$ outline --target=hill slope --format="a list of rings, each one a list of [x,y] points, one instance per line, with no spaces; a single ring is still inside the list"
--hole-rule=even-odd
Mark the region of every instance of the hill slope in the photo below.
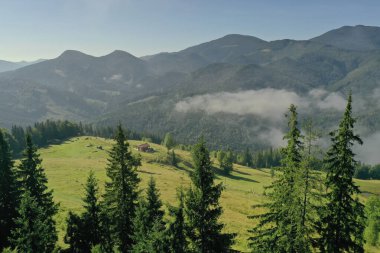
[[[368,26],[359,25],[355,26],[345,26],[328,32],[317,37],[312,39],[312,41],[316,41],[325,44],[334,46],[340,48],[350,50],[356,50],[360,51],[373,50],[380,49],[380,28],[376,27]]]
[[[286,126],[282,116],[292,102],[299,107],[300,118],[313,117],[318,128],[333,129],[340,118],[345,97],[349,90],[353,92],[355,116],[359,119],[358,127],[362,136],[370,138],[380,130],[379,104],[380,92],[379,72],[380,64],[380,28],[361,26],[350,27],[346,26],[329,32],[311,40],[301,41],[286,39],[268,42],[252,36],[232,34],[173,53],[164,53],[138,58],[121,50],[101,57],[90,56],[77,51],[68,50],[57,58],[9,72],[0,73],[0,111],[0,126],[9,127],[15,124],[28,124],[47,119],[64,119],[89,122],[101,125],[114,125],[119,121],[133,130],[163,135],[170,131],[180,143],[192,143],[202,132],[212,148],[257,149],[277,146],[281,139],[272,139],[272,132],[282,133]]]
[[[49,188],[53,189],[55,201],[60,202],[60,212],[58,218],[58,225],[60,236],[60,244],[63,245],[62,238],[65,227],[65,218],[69,210],[80,211],[82,203],[81,199],[84,193],[84,185],[89,172],[92,169],[99,181],[101,191],[103,191],[104,181],[107,180],[105,171],[107,152],[111,147],[113,141],[94,137],[80,137],[71,139],[60,145],[55,145],[40,150],[41,155],[49,182]],[[247,230],[255,224],[246,217],[254,212],[250,207],[265,200],[263,193],[263,187],[270,184],[272,179],[268,170],[260,170],[234,165],[234,170],[230,176],[224,176],[216,167],[217,182],[223,182],[225,189],[221,198],[221,203],[224,209],[222,219],[227,225],[227,231],[238,233],[235,248],[244,252],[248,250],[247,239],[249,235]],[[186,187],[190,185],[189,174],[191,167],[191,157],[188,151],[176,150],[177,157],[181,160],[177,168],[165,164],[166,149],[160,145],[150,144],[157,151],[153,153],[139,153],[142,157],[142,166],[138,169],[139,175],[142,180],[140,184],[141,189],[145,189],[148,179],[152,176],[156,179],[164,204],[176,205],[176,188],[182,185]],[[372,194],[380,194],[380,181],[357,181],[364,193],[363,199]],[[132,148],[142,142],[138,141],[129,141]],[[138,152],[133,148],[134,153]]]

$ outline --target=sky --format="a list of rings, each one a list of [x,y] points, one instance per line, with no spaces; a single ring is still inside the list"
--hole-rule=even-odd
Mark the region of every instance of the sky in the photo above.
[[[178,51],[190,46],[215,39],[228,34],[243,34],[255,36],[265,40],[287,39],[308,39],[344,25],[363,25],[380,26],[380,0],[316,0],[312,1],[290,0],[268,0],[264,1],[252,0],[0,0],[0,60],[16,61],[55,58],[68,49],[78,50],[88,54],[99,56],[107,54],[117,49],[126,51],[137,56],[141,56],[165,52]]]

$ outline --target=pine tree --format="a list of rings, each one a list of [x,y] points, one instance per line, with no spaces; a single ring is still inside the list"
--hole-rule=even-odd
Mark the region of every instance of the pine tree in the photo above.
[[[163,144],[167,149],[168,153],[169,151],[169,150],[173,148],[175,146],[175,142],[173,137],[171,133],[166,133],[163,143]]]
[[[233,163],[234,159],[232,151],[229,148],[227,152],[220,151],[218,157],[220,165],[220,167],[226,175],[229,175],[233,169]]]
[[[30,196],[37,204],[42,213],[44,220],[45,238],[44,243],[46,243],[45,248],[50,252],[54,249],[57,239],[56,226],[54,216],[58,211],[58,205],[54,203],[52,191],[47,189],[47,183],[48,181],[43,168],[41,165],[42,160],[40,159],[36,148],[33,144],[30,135],[27,135],[26,142],[26,147],[17,172],[20,179],[21,189],[23,193],[27,192]]]
[[[303,246],[306,251],[314,247],[317,219],[318,215],[317,211],[319,207],[317,205],[321,203],[321,184],[322,180],[320,176],[320,173],[313,170],[312,165],[318,148],[316,143],[320,135],[315,129],[311,120],[307,120],[304,125],[304,146],[302,163],[301,164],[302,168],[299,180],[297,181],[301,199],[300,207],[301,209],[301,216],[300,223],[298,227],[298,237],[302,239],[303,237]]]
[[[0,131],[0,253],[4,248],[9,246],[9,237],[12,231],[15,227],[14,220],[17,215],[17,210],[19,198],[18,184],[17,179],[15,172],[10,150],[9,145],[5,139],[2,131]]]
[[[89,251],[94,246],[101,243],[102,231],[100,224],[101,224],[101,213],[100,215],[101,209],[100,204],[98,198],[98,194],[99,190],[98,187],[98,183],[92,170],[88,177],[85,189],[86,192],[84,200],[83,198],[85,212],[82,215],[83,222],[85,231],[86,231],[86,236],[85,241],[88,246]]]
[[[253,166],[253,159],[250,151],[249,148],[246,148],[245,153],[244,151],[242,162],[244,166],[251,167]]]
[[[164,215],[164,211],[162,209],[161,211],[162,205],[162,201],[161,203],[159,192],[157,188],[156,187],[156,183],[153,177],[151,177],[148,183],[147,196],[146,195],[147,203],[148,219],[147,224],[148,226],[152,226],[158,219],[161,223]]]
[[[12,243],[15,248],[17,248],[18,252],[39,253],[52,253],[54,246],[52,244],[57,234],[51,234],[51,225],[49,219],[46,219],[45,214],[43,208],[40,204],[35,197],[31,196],[30,192],[27,189],[23,194],[18,212],[18,217],[16,220],[16,229],[12,231]]]
[[[169,225],[167,233],[168,234],[169,252],[172,253],[184,253],[188,252],[188,244],[186,238],[186,229],[184,213],[184,194],[182,189],[180,189],[177,194],[179,202],[179,207],[169,206],[169,213],[173,220]]]
[[[284,137],[287,141],[287,147],[282,150],[283,155],[282,166],[279,170],[283,173],[278,173],[278,178],[266,189],[271,191],[268,194],[268,202],[257,207],[268,209],[267,213],[249,217],[253,219],[259,219],[258,225],[249,231],[254,235],[250,239],[253,252],[306,252],[309,250],[304,245],[304,239],[298,234],[299,222],[301,216],[300,207],[301,202],[297,185],[299,178],[301,166],[301,153],[303,146],[301,140],[301,134],[298,127],[296,107],[292,104],[289,109],[290,113],[288,124],[289,131]]]
[[[83,199],[85,211],[80,215],[69,212],[67,223],[67,228],[65,238],[65,243],[70,244],[70,252],[90,252],[93,247],[101,243],[102,236],[101,221],[101,214],[100,205],[98,199],[98,184],[93,172],[91,171],[88,177],[87,182],[85,188],[86,193],[84,199]]]
[[[141,199],[138,207],[136,212],[136,216],[134,220],[134,238],[135,244],[133,245],[132,252],[165,252],[164,248],[168,246],[164,244],[165,238],[165,234],[164,236],[165,225],[163,221],[164,211],[160,209],[162,208],[162,203],[159,196],[159,192],[156,186],[155,180],[151,177],[149,182],[146,197],[146,201],[145,199]]]
[[[115,140],[116,142],[109,154],[107,170],[107,175],[110,180],[105,185],[105,193],[103,206],[107,221],[104,221],[109,229],[110,236],[113,241],[112,245],[117,245],[121,252],[127,252],[131,247],[133,243],[132,234],[133,236],[133,228],[132,224],[135,216],[135,210],[137,205],[138,195],[138,185],[140,181],[136,170],[139,165],[141,165],[140,158],[134,157],[129,149],[129,145],[121,125],[118,125]]]
[[[72,253],[76,253],[89,252],[88,249],[88,245],[86,245],[85,241],[86,233],[91,232],[84,229],[83,219],[77,214],[73,213],[74,212],[69,211],[68,216],[66,220],[67,225],[66,230],[66,234],[64,238],[64,242],[69,245],[69,247],[68,251]]]
[[[367,218],[367,226],[365,230],[365,235],[366,241],[369,245],[374,246],[378,245],[379,241],[380,225],[380,197],[376,196],[372,196],[366,201],[366,205],[365,209]]]
[[[354,143],[362,144],[360,137],[354,133],[354,125],[356,120],[352,116],[352,96],[350,92],[348,102],[344,114],[344,116],[339,125],[339,129],[330,133],[332,144],[327,154],[325,161],[327,172],[325,184],[327,189],[326,198],[326,205],[321,211],[320,233],[321,237],[319,241],[320,249],[323,252],[339,253],[342,252],[364,252],[363,248],[364,214],[364,206],[359,201],[357,196],[361,193],[359,188],[353,181],[353,177],[356,165],[355,155],[352,150]]]
[[[192,153],[194,166],[194,170],[191,175],[192,185],[187,192],[185,200],[185,211],[187,219],[188,233],[192,250],[203,253],[222,252],[228,252],[229,249],[233,242],[234,234],[221,233],[225,225],[217,221],[222,213],[222,209],[219,204],[219,200],[223,187],[221,184],[214,184],[214,178],[215,176],[212,167],[208,151],[205,145],[203,138],[201,138],[197,144],[193,148]]]
[[[233,161],[234,159],[232,151],[229,148],[226,153],[222,150],[219,151],[217,156],[220,167],[226,175],[229,175],[230,173],[233,169]]]

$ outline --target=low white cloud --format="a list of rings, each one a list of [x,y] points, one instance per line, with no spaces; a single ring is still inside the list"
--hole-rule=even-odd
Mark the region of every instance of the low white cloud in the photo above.
[[[175,109],[180,112],[199,111],[204,111],[209,114],[220,113],[228,113],[242,115],[250,114],[260,116],[260,117],[272,120],[282,120],[284,114],[287,110],[290,104],[295,104],[299,106],[305,106],[308,102],[300,97],[294,92],[290,92],[290,91],[267,88],[267,89],[243,91],[233,93],[227,92],[208,94],[191,97],[177,103]]]
[[[222,113],[227,113],[241,115],[253,115],[273,121],[283,120],[283,116],[289,108],[290,104],[294,104],[301,108],[316,107],[325,110],[334,110],[343,111],[346,105],[345,99],[339,93],[329,93],[321,89],[311,90],[307,96],[301,96],[294,92],[281,89],[266,88],[266,89],[242,91],[236,92],[224,92],[200,95],[187,98],[177,103],[175,107],[176,111],[180,112],[203,111],[209,114]]]
[[[309,90],[309,94],[312,98],[316,98],[316,99],[320,98],[328,93],[326,92],[328,91],[321,89],[314,89],[310,91]]]
[[[280,129],[274,128],[272,128],[267,131],[260,132],[258,138],[264,142],[270,144],[270,146],[276,148],[286,145],[286,141],[283,139],[284,135],[284,134]]]
[[[347,102],[340,94],[333,92],[328,95],[323,99],[319,101],[317,101],[317,106],[321,109],[334,109],[339,111],[343,111],[345,109]]]
[[[358,155],[359,160],[369,164],[380,164],[380,132],[377,132],[373,134],[366,137],[362,138],[363,142],[362,146],[357,145],[355,149],[355,151]]]

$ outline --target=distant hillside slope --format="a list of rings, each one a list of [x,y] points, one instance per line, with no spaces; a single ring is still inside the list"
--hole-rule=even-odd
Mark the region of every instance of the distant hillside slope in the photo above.
[[[41,59],[39,60],[29,62],[25,61],[17,62],[12,62],[8,61],[0,60],[0,72],[3,72],[15,70],[29,65],[44,61],[44,60]]]
[[[60,145],[54,145],[40,150],[43,166],[49,179],[49,188],[54,189],[54,200],[60,203],[60,211],[57,218],[60,237],[60,245],[64,247],[63,240],[66,215],[69,210],[77,212],[81,210],[85,182],[89,172],[93,170],[99,182],[101,192],[103,192],[106,175],[107,152],[111,147],[113,141],[94,137],[80,137],[71,139]],[[238,233],[234,248],[245,252],[249,251],[247,241],[249,234],[247,230],[253,226],[254,222],[246,217],[254,212],[251,206],[265,201],[264,191],[263,187],[270,184],[272,179],[269,170],[257,170],[235,164],[231,176],[224,176],[218,168],[216,161],[215,164],[216,180],[224,184],[225,188],[221,198],[221,203],[224,209],[222,220],[227,224],[226,231]],[[141,189],[145,189],[148,180],[151,176],[156,179],[164,204],[176,205],[176,189],[180,186],[186,187],[190,186],[189,173],[191,169],[191,156],[189,152],[176,149],[176,155],[180,160],[178,168],[165,164],[166,148],[162,146],[149,143],[154,149],[155,153],[146,153],[135,151],[135,146],[143,142],[137,141],[130,141],[130,145],[134,153],[142,155],[142,166],[137,170],[142,180],[140,184]],[[357,181],[363,192],[363,200],[373,194],[380,194],[380,181]],[[374,248],[367,252],[376,252]]]
[[[226,148],[243,149],[247,147],[254,149],[276,146],[280,143],[286,123],[283,116],[288,106],[293,103],[299,107],[301,121],[312,116],[318,128],[332,130],[340,118],[348,91],[352,89],[354,100],[354,111],[359,120],[358,131],[366,138],[377,135],[380,128],[380,75],[380,50],[379,46],[380,28],[363,26],[347,26],[329,32],[313,39],[303,41],[289,40],[265,41],[252,36],[233,34],[173,53],[164,53],[138,58],[124,51],[117,51],[101,57],[95,57],[71,50],[66,51],[59,57],[9,72],[0,73],[0,108],[3,112],[0,116],[0,126],[9,127],[13,124],[28,124],[50,118],[92,122],[102,125],[113,125],[120,121],[133,130],[162,134],[171,131],[180,142],[190,143],[203,133],[212,148]]]
[[[350,50],[366,51],[367,50],[380,50],[380,27],[376,27],[359,25],[354,27],[350,26],[345,26],[338,29],[333,30],[312,39],[312,41],[316,41],[325,44],[334,46],[340,48]]]

